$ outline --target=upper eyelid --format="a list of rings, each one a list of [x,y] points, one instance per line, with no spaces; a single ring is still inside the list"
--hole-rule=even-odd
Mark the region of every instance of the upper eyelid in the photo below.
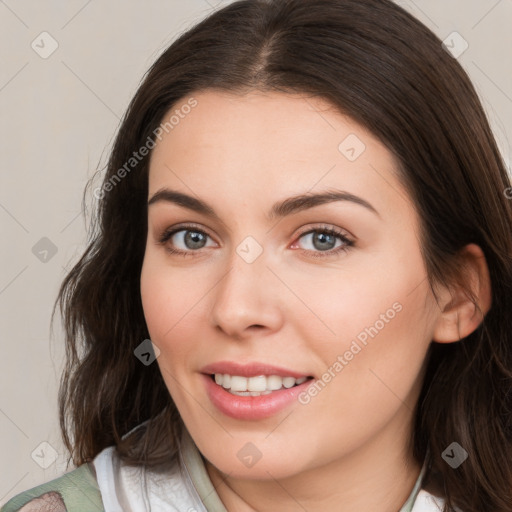
[[[302,236],[311,232],[320,231],[331,231],[340,232],[339,234],[351,239],[356,239],[356,237],[352,235],[349,231],[344,228],[341,228],[336,226],[323,223],[320,223],[320,225],[312,226],[299,231],[299,232],[296,236]]]

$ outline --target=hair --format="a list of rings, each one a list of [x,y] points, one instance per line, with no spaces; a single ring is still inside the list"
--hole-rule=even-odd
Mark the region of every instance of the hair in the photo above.
[[[140,278],[147,233],[148,156],[137,163],[135,170],[112,185],[114,176],[155,133],[168,111],[180,101],[206,89],[241,94],[253,91],[309,94],[327,101],[375,135],[397,159],[399,178],[415,204],[421,223],[420,244],[432,292],[436,283],[465,286],[460,250],[470,242],[481,246],[488,264],[492,289],[492,306],[477,329],[458,343],[430,343],[422,389],[415,410],[410,449],[419,463],[427,463],[425,482],[446,500],[444,512],[460,507],[465,512],[511,512],[512,500],[512,202],[505,197],[511,181],[477,93],[464,69],[442,46],[440,39],[407,11],[388,0],[238,0],[213,13],[178,37],[157,59],[146,73],[122,120],[106,168],[103,187],[88,237],[86,250],[63,281],[54,308],[59,304],[65,330],[66,363],[59,389],[60,424],[64,441],[76,466],[91,460],[104,448],[115,444],[118,454],[127,464],[157,465],[174,457],[183,423],[156,364],[145,366],[133,355],[137,346],[149,336],[141,303]],[[470,456],[455,470],[442,459],[443,451],[456,440]],[[466,286],[465,291],[477,308],[476,300]]]

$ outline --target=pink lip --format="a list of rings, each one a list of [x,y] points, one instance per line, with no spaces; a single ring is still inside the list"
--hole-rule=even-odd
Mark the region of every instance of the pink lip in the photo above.
[[[291,370],[276,366],[258,362],[242,365],[238,363],[229,361],[221,361],[206,366],[201,369],[201,373],[210,375],[215,374],[227,374],[248,377],[252,377],[262,375],[268,376],[271,375],[277,375],[283,377],[291,376],[297,379],[303,377],[310,376],[307,374],[299,373]]]
[[[243,420],[257,420],[267,418],[281,411],[293,403],[297,403],[298,395],[306,389],[315,379],[309,379],[301,384],[288,389],[284,388],[266,395],[254,396],[243,396],[233,395],[221,386],[217,385],[210,375],[201,375],[205,383],[207,393],[212,403],[219,411],[232,418]]]

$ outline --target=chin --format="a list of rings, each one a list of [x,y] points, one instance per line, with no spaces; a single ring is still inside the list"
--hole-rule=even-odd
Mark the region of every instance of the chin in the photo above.
[[[254,480],[265,480],[282,479],[296,475],[306,469],[303,465],[300,465],[296,462],[303,457],[302,453],[287,452],[284,456],[270,446],[266,448],[259,449],[250,441],[240,443],[236,443],[236,447],[228,448],[224,445],[222,450],[214,450],[204,454],[210,463],[214,466],[221,472],[230,476],[230,478]],[[304,459],[300,462],[304,463]]]

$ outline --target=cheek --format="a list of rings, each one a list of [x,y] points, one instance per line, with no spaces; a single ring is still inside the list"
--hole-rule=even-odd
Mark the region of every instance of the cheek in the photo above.
[[[156,361],[169,392],[176,404],[180,402],[180,387],[176,382],[181,380],[180,374],[186,369],[184,363],[187,359],[187,355],[183,352],[186,345],[174,342],[182,339],[179,331],[188,324],[184,321],[178,321],[184,316],[183,305],[187,300],[177,300],[176,291],[181,283],[176,283],[176,277],[171,278],[171,273],[156,257],[147,253],[145,257],[141,273],[140,287],[142,304],[147,327],[152,341],[160,350],[160,354]]]
[[[430,290],[419,250],[401,252],[393,251],[371,264],[360,260],[361,268],[346,268],[327,279],[317,281],[311,289],[311,280],[302,282],[303,287],[309,286],[308,305],[315,315],[307,315],[300,325],[304,337],[309,340],[327,369],[338,375],[343,375],[332,388],[346,400],[367,402],[369,397],[387,394],[392,398],[391,388],[402,396],[406,396],[420,372],[432,335],[434,317],[431,312]]]
[[[142,304],[145,318],[149,333],[152,340],[162,351],[162,341],[171,332],[180,312],[177,309],[180,303],[175,300],[176,289],[179,285],[175,279],[171,279],[171,274],[157,255],[147,251],[144,260],[141,273],[140,287]]]
[[[409,254],[407,264],[403,260],[399,251],[383,250],[377,255],[359,253],[346,259],[346,263],[336,268],[321,269],[315,273],[298,277],[298,273],[285,270],[285,281],[293,283],[293,291],[303,302],[296,305],[298,314],[296,318],[305,337],[322,346],[339,349],[348,348],[352,340],[358,339],[364,344],[377,329],[379,337],[386,332],[393,332],[393,338],[407,326],[405,319],[410,318],[413,326],[422,317],[424,310],[425,291],[423,282],[424,269],[420,255]]]
[[[202,281],[195,273],[193,280],[190,272],[179,268],[171,268],[163,255],[155,252],[146,252],[142,269],[140,282],[141,298],[144,314],[151,340],[157,345],[163,356],[158,358],[159,364],[163,364],[174,373],[183,371],[184,365],[188,359],[187,355],[196,348],[192,340],[198,340],[197,330],[201,325],[200,316],[204,314],[203,307],[205,302],[200,300],[205,294],[207,289],[196,284]]]
[[[146,258],[142,267],[140,288],[142,305],[147,326],[153,341],[161,340],[165,331],[169,329],[172,324],[172,311],[171,306],[173,303],[171,290],[173,289],[167,284],[166,274],[157,270]]]

